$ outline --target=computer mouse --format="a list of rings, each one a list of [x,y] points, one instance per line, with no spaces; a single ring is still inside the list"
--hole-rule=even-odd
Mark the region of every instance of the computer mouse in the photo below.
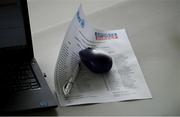
[[[105,73],[109,71],[110,71],[111,68],[113,63],[112,58],[105,52],[101,50],[93,48],[88,48],[81,50],[79,53],[80,58],[82,63],[90,70],[95,73]]]

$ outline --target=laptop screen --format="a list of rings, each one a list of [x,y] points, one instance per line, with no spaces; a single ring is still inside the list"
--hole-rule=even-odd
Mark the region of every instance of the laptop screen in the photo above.
[[[26,45],[26,40],[25,29],[23,20],[23,16],[22,14],[20,5],[19,0],[0,0],[0,49],[4,48],[15,47],[22,47]]]

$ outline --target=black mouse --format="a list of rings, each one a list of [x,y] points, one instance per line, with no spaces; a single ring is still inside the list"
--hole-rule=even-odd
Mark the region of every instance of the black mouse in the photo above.
[[[110,71],[111,68],[113,63],[112,60],[112,58],[106,53],[100,50],[93,48],[88,48],[81,50],[79,53],[80,58],[82,63],[89,69],[93,72],[98,73],[105,73],[109,71]]]

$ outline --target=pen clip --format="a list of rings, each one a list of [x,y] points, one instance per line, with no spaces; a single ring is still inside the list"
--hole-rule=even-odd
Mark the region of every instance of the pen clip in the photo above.
[[[68,81],[63,85],[63,92],[65,97],[68,97],[72,88],[73,83]]]

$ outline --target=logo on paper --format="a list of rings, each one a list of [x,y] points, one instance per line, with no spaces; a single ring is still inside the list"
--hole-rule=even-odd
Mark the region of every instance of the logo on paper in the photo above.
[[[116,33],[107,33],[95,32],[96,40],[107,40],[114,39],[118,39],[118,34]]]
[[[83,29],[85,25],[85,20],[80,17],[80,14],[78,10],[77,15],[77,19],[80,24]]]

